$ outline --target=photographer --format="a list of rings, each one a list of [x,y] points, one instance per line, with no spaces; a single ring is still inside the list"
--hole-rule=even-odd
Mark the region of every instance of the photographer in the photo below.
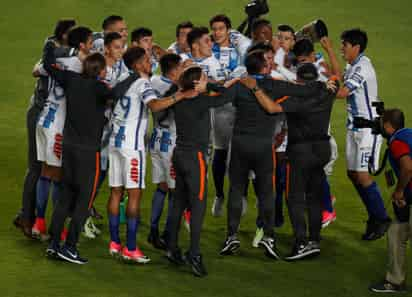
[[[405,290],[406,264],[407,264],[406,255],[407,240],[412,237],[412,217],[410,217],[410,206],[412,198],[412,129],[404,128],[404,115],[402,111],[398,109],[389,109],[384,112],[381,123],[382,125],[381,132],[388,140],[390,164],[398,179],[396,187],[392,195],[394,210],[396,215],[396,219],[391,225],[388,231],[388,268],[384,281],[370,287],[370,291],[382,293],[400,292]]]

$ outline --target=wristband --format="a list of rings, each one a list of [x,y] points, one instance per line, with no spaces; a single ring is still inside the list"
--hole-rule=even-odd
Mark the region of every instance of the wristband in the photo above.
[[[261,89],[257,86],[255,86],[255,87],[251,89],[252,93],[254,93],[254,94]]]

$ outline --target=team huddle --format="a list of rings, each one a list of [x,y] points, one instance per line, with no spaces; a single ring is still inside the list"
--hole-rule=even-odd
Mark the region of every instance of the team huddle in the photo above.
[[[193,25],[190,21],[177,24],[175,41],[166,50],[154,43],[152,30],[143,27],[132,30],[130,43],[127,25],[122,17],[112,15],[103,20],[102,32],[94,32],[88,28],[76,25],[74,20],[59,20],[53,35],[46,40],[42,59],[34,67],[33,74],[38,80],[27,117],[29,136],[29,167],[25,182],[22,213],[16,222],[27,236],[49,241],[47,255],[78,264],[87,264],[87,259],[80,257],[77,247],[80,233],[94,239],[101,232],[92,221],[100,216],[92,205],[106,177],[110,188],[110,195],[107,205],[110,236],[109,251],[111,255],[139,263],[151,261],[139,248],[136,240],[140,223],[140,207],[147,181],[146,173],[151,165],[152,181],[157,187],[153,194],[148,242],[155,248],[165,250],[168,260],[177,265],[189,264],[194,274],[201,277],[207,275],[200,248],[201,229],[207,210],[208,170],[210,166],[216,195],[209,208],[213,217],[223,217],[227,200],[227,234],[219,253],[223,256],[232,255],[241,247],[238,235],[241,218],[248,210],[248,187],[251,180],[256,196],[256,233],[252,243],[253,247],[261,247],[269,258],[293,261],[320,254],[320,231],[336,220],[335,201],[328,179],[338,156],[337,144],[332,134],[330,115],[335,98],[346,98],[348,115],[346,143],[347,172],[369,215],[363,240],[376,240],[384,235],[390,223],[378,186],[368,173],[368,167],[377,167],[382,139],[367,129],[358,128],[354,123],[355,116],[372,120],[377,115],[372,104],[378,101],[377,78],[371,62],[364,54],[367,44],[367,34],[358,28],[342,32],[342,56],[348,66],[342,71],[330,39],[323,35],[319,41],[325,53],[316,53],[313,39],[298,37],[291,25],[279,25],[275,33],[269,20],[259,18],[253,21],[250,38],[232,28],[231,20],[225,15],[216,15],[209,20],[209,28]],[[282,257],[276,247],[275,229],[284,225],[283,202],[286,202],[294,233],[295,243],[289,255]],[[190,245],[186,253],[180,251],[178,236],[182,221],[190,232]],[[126,243],[122,245],[119,233],[122,205],[126,205]],[[45,217],[49,194],[53,202],[53,213],[50,225],[46,225]],[[168,207],[165,226],[159,230],[166,199]],[[224,193],[225,176],[229,179],[229,193]]]

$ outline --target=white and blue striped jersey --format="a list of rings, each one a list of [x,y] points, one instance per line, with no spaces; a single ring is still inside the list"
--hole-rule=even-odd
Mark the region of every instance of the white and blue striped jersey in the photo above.
[[[164,128],[169,130],[172,135],[176,135],[176,128],[173,110],[169,109],[161,113],[161,116],[158,112],[154,114],[154,128],[160,128],[158,127]],[[152,86],[155,91],[158,98],[164,97],[165,93],[170,89],[173,84],[171,80],[163,76],[159,75],[154,75],[151,79]]]
[[[217,81],[221,81],[226,79],[226,75],[225,71],[221,66],[219,62],[214,56],[213,53],[211,57],[201,58],[195,58],[190,54],[192,53],[185,53],[180,55],[183,61],[190,59],[201,68],[208,78],[209,79]]]
[[[152,86],[151,82],[148,79],[140,78],[134,82],[124,96],[118,100],[115,106],[111,120],[112,126],[112,133],[110,139],[110,146],[120,149],[137,151],[145,149],[144,137],[146,133],[148,124],[148,110],[147,103],[157,98],[156,93]]]
[[[247,50],[249,49],[252,44],[252,42],[249,38],[239,32],[239,31],[231,29],[229,33],[230,44],[236,49],[239,55],[240,66],[241,65],[245,64],[244,63],[245,58],[247,54]]]
[[[369,58],[361,54],[356,59],[353,63],[346,66],[344,74],[344,85],[348,88],[350,92],[347,98],[347,108],[348,114],[347,129],[357,131],[353,124],[354,117],[362,117],[371,120],[377,116],[376,110],[372,105],[373,102],[379,101],[378,96],[377,77],[373,66]]]
[[[167,51],[171,52],[178,55],[183,54],[183,53],[179,48],[177,42],[173,42],[168,48]]]
[[[110,66],[106,66],[106,74],[105,81],[112,87],[113,87],[119,82],[123,80],[127,75],[128,77],[129,70],[125,64],[123,60],[118,60],[114,65]]]
[[[57,131],[61,131],[63,130],[66,114],[66,99],[63,88],[53,79],[49,76],[49,89],[48,87],[49,94],[46,100],[45,105],[39,117],[38,124],[43,127],[53,129]],[[59,66],[60,67],[65,70],[69,70],[74,72],[81,73],[82,71],[82,63],[77,56],[72,56],[74,57],[58,58],[56,61]]]

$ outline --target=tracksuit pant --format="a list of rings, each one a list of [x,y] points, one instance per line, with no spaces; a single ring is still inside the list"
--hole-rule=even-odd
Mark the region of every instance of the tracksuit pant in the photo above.
[[[174,169],[176,176],[176,185],[175,192],[173,196],[172,209],[170,221],[170,235],[168,245],[169,250],[174,251],[178,249],[178,236],[182,216],[185,209],[191,209],[190,228],[190,247],[189,251],[192,256],[196,256],[200,254],[200,237],[206,209],[207,189],[207,152],[193,149],[184,149],[176,147],[174,151],[172,160]]]
[[[274,236],[274,184],[275,152],[272,145],[272,139],[264,140],[258,139],[254,136],[243,136],[235,135],[232,139],[232,145],[229,169],[230,188],[229,192],[228,209],[228,236],[232,236],[238,232],[241,217],[242,205],[242,197],[249,182],[249,171],[253,170],[256,176],[255,183],[255,189],[257,197],[259,197],[259,217],[263,219],[263,227],[265,235],[270,237]]]
[[[328,141],[320,141],[316,142],[289,145],[287,150],[288,162],[287,177],[288,175],[287,190],[287,201],[289,214],[293,229],[295,238],[297,242],[307,242],[307,226],[305,216],[305,210],[308,209],[309,233],[309,240],[316,241],[320,241],[322,202],[323,193],[322,182],[325,176],[323,168],[329,162],[330,156],[330,146]]]
[[[58,242],[67,217],[71,216],[70,224],[68,234],[66,241],[66,246],[75,247],[78,241],[80,233],[89,214],[89,210],[92,205],[99,179],[100,165],[100,153],[93,150],[78,148],[80,147],[67,144],[63,144],[63,158],[62,162],[63,172],[63,193],[61,199],[59,199],[53,212],[50,232],[52,239]]]
[[[36,188],[37,182],[40,176],[41,172],[42,163],[37,160],[36,137],[36,127],[38,118],[41,111],[41,108],[34,104],[28,109],[26,116],[26,126],[28,134],[28,165],[26,175],[24,181],[23,191],[22,196],[22,218],[30,222],[34,223],[35,218],[36,196]]]

